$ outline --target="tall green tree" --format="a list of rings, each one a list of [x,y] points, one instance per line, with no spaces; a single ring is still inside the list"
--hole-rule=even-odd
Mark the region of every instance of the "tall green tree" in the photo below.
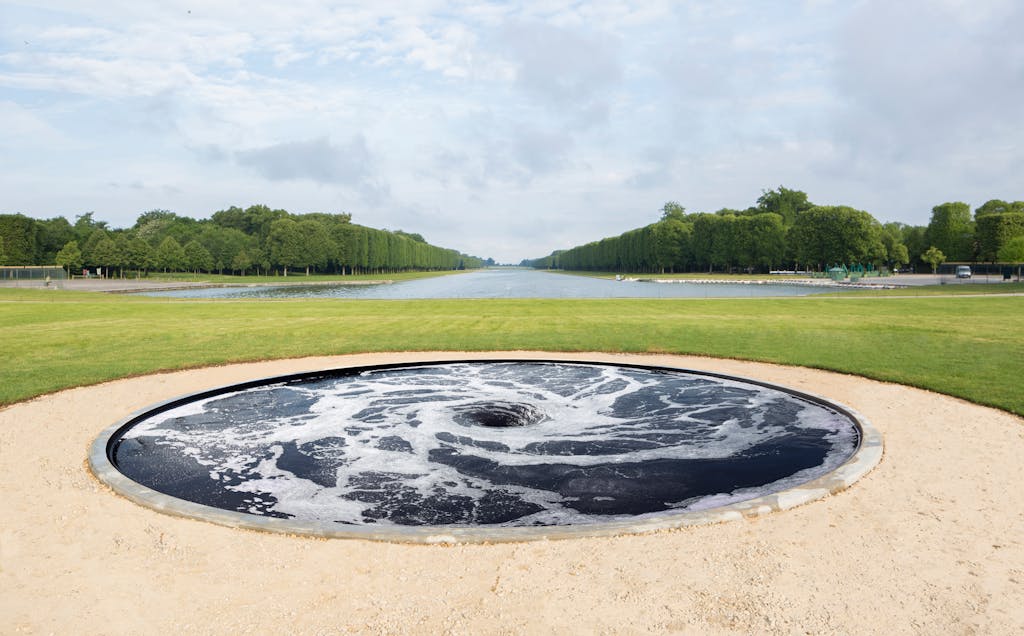
[[[906,246],[909,257],[908,263],[915,267],[923,263],[920,256],[927,249],[928,245],[925,238],[926,230],[925,226],[918,226],[900,225],[900,231],[902,243]]]
[[[301,265],[306,267],[306,275],[309,275],[311,267],[321,269],[327,266],[329,256],[334,252],[333,241],[323,224],[319,221],[311,219],[304,219],[298,222],[297,229],[301,240],[305,246],[303,261]]]
[[[907,247],[903,242],[902,224],[898,223],[887,223],[882,226],[881,238],[885,247],[886,255],[885,261],[887,265],[895,271],[910,261],[909,254]]]
[[[267,239],[268,252],[273,265],[282,268],[284,276],[288,275],[289,268],[296,267],[303,267],[306,261],[306,257],[304,252],[306,248],[297,222],[289,218],[282,218],[272,222]]]
[[[706,267],[709,272],[713,271],[715,267],[723,268],[734,262],[734,255],[736,246],[734,230],[736,216],[729,214],[724,215],[712,214],[698,214],[694,216],[693,233],[694,258],[700,266]]]
[[[56,263],[55,258],[57,253],[70,241],[76,238],[73,228],[65,217],[55,217],[50,219],[36,221],[37,229],[37,242],[34,263],[44,265]]]
[[[1024,235],[1024,213],[1016,212],[992,212],[981,216],[976,220],[976,236],[979,260],[992,262],[996,260],[1003,245],[1015,237]]]
[[[1021,277],[1022,264],[1024,264],[1024,235],[1013,237],[1001,246],[998,257],[1001,262],[1017,265],[1017,279],[1020,283]]]
[[[36,264],[35,259],[37,248],[37,240],[38,228],[35,220],[21,214],[6,214],[0,216],[0,237],[3,241],[5,253],[5,265],[31,265]]]
[[[234,257],[230,265],[231,269],[245,275],[248,270],[253,267],[255,261],[248,249],[241,249]]]
[[[255,234],[254,229],[245,210],[236,206],[231,206],[230,208],[218,211],[211,215],[211,221],[215,224],[221,227],[236,229],[248,235]]]
[[[105,263],[101,262],[102,258],[110,255],[97,255],[96,250],[99,244],[106,239],[110,239],[110,235],[104,227],[95,227],[82,244],[83,263],[88,266],[94,267],[108,265]]]
[[[210,217],[213,223],[223,227],[236,229],[250,236],[256,237],[260,244],[264,243],[269,235],[272,225],[275,221],[289,217],[288,212],[282,209],[274,209],[262,204],[257,204],[244,209],[233,206],[229,209],[216,212]]]
[[[141,237],[137,236],[129,239],[125,254],[126,266],[136,270],[139,275],[152,268],[156,267],[156,261],[155,252],[151,245]]]
[[[934,246],[931,246],[923,253],[921,257],[923,261],[931,266],[933,274],[937,273],[937,269],[939,265],[946,261],[946,255],[940,250]]]
[[[168,236],[160,243],[155,252],[154,256],[154,260],[156,267],[162,269],[165,273],[169,271],[181,271],[185,266],[186,261],[184,251],[180,243],[172,237]]]
[[[113,278],[113,269],[120,266],[123,260],[115,240],[107,236],[103,236],[95,245],[91,252],[91,260],[94,266],[101,268],[105,276],[109,278]]]
[[[980,206],[975,211],[975,219],[978,220],[982,217],[991,214],[1018,213],[1024,213],[1024,201],[1007,202],[1002,200],[994,199],[988,201]]]
[[[814,265],[820,270],[831,264],[880,263],[885,257],[885,248],[882,241],[880,224],[869,213],[846,206],[816,206],[798,215],[789,235],[797,260],[804,265]]]
[[[368,266],[371,272],[381,273],[388,262],[387,239],[384,231],[375,229],[368,229]]]
[[[203,223],[193,218],[179,215],[171,211],[158,209],[146,212],[138,218],[133,229],[136,235],[142,237],[152,245],[158,245],[168,236],[173,237],[181,246],[197,238],[202,228]]]
[[[369,253],[370,249],[369,244],[369,235],[370,229],[363,226],[356,226],[352,239],[351,260],[354,272],[365,272],[369,269],[370,260]]]
[[[236,254],[252,244],[254,240],[243,232],[235,228],[219,226],[211,223],[206,223],[198,235],[198,240],[213,258],[213,268],[222,274],[224,269],[230,268]]]
[[[86,240],[95,233],[96,230],[108,230],[108,223],[104,221],[96,221],[94,218],[94,212],[90,211],[76,216],[76,220],[72,227],[75,236],[74,238],[78,241],[80,246],[84,246]]]
[[[202,271],[211,272],[215,266],[214,259],[208,250],[197,240],[193,239],[183,246],[183,250],[185,263],[185,267],[190,271],[197,274]]]
[[[129,266],[129,256],[130,240],[126,232],[120,231],[115,235],[114,240],[117,250],[118,261],[114,263],[118,268],[118,273],[120,278],[124,278],[124,269]]]
[[[757,210],[764,213],[772,213],[781,215],[784,227],[792,226],[798,214],[814,207],[808,199],[807,194],[801,191],[788,189],[780,185],[776,190],[766,191],[757,199]]]
[[[973,243],[974,227],[969,206],[962,202],[949,202],[933,207],[931,219],[926,230],[926,242],[943,252],[949,260],[958,261],[964,261],[973,260]]]
[[[761,213],[750,216],[742,217],[740,222],[746,237],[743,262],[748,268],[757,268],[765,272],[770,271],[772,267],[780,265],[784,262],[786,253],[786,231],[783,217],[776,213]]]
[[[77,241],[71,240],[58,252],[55,258],[55,262],[65,268],[70,276],[79,270],[82,265],[82,253],[78,246]]]
[[[175,213],[160,209],[155,209],[143,213],[137,218],[132,228],[134,235],[146,241],[151,245],[158,246],[169,234],[168,230],[178,217]]]
[[[679,222],[685,222],[686,218],[686,212],[684,206],[675,201],[668,201],[663,205],[662,210],[661,221],[666,221],[673,220]]]
[[[653,229],[655,245],[655,264],[660,273],[685,270],[687,264],[691,246],[690,244],[693,228],[692,224],[685,222],[685,216],[666,213],[658,223],[654,224]]]
[[[350,236],[353,226],[347,222],[336,222],[328,224],[328,231],[330,238],[330,252],[328,255],[328,261],[339,273],[344,274],[349,261],[348,256],[348,250],[350,246]]]

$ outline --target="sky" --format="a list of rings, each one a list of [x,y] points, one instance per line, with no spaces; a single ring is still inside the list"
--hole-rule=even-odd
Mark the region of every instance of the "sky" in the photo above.
[[[677,201],[691,213],[749,207],[765,191],[782,186],[807,192],[812,202],[865,209],[881,221],[926,225],[932,207],[945,201],[1024,200],[1024,4],[1018,0],[892,0],[512,2],[410,0],[369,2],[137,0],[0,2],[0,212],[48,218],[89,213],[115,227],[130,227],[141,213],[157,208],[200,219],[233,205],[263,204],[295,213],[346,212],[360,225],[419,233],[434,244],[510,264],[656,222],[664,202]]]

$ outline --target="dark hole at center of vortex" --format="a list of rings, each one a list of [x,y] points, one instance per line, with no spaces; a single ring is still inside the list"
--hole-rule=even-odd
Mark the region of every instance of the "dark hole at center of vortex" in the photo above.
[[[503,402],[481,402],[456,407],[454,419],[460,424],[467,426],[481,426],[489,428],[511,428],[527,426],[541,422],[545,416],[539,409],[527,404]]]

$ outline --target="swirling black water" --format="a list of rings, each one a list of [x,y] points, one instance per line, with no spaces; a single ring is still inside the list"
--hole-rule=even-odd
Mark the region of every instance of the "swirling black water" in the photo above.
[[[512,526],[588,524],[678,510],[700,510],[764,495],[797,485],[834,470],[856,451],[860,435],[852,419],[837,411],[786,392],[746,382],[672,370],[595,364],[515,361],[426,364],[324,375],[223,393],[148,416],[121,433],[110,449],[111,460],[124,475],[159,492],[210,506],[259,515],[344,524],[455,525],[494,524]]]

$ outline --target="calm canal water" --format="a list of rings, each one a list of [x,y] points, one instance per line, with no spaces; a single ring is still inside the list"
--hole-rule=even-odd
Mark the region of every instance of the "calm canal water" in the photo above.
[[[359,285],[284,285],[190,289],[146,293],[152,296],[195,298],[269,298],[273,299],[306,297],[325,298],[393,299],[487,298],[699,298],[799,296],[833,291],[837,288],[776,284],[756,284],[722,283],[709,284],[618,281],[522,269],[491,269],[387,284]]]

